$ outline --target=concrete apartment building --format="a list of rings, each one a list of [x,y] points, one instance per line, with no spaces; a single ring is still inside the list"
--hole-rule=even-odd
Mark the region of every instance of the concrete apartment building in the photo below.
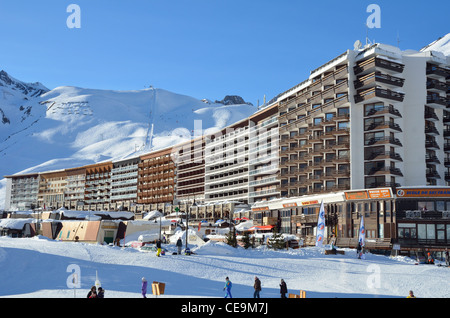
[[[89,208],[91,210],[109,210],[109,206],[111,193],[111,171],[113,167],[112,162],[104,162],[101,163],[85,166],[86,171],[85,192],[85,197],[84,202],[85,208]]]
[[[176,198],[179,203],[193,204],[194,202],[199,203],[204,203],[205,199],[205,137],[200,137],[176,146],[173,149],[174,160],[176,165],[177,174],[176,187]]]
[[[7,210],[21,210],[34,209],[38,207],[37,203],[39,188],[39,183],[40,177],[39,173],[32,173],[30,174],[15,175],[9,176],[5,176],[6,181],[5,205]]]
[[[113,166],[111,172],[111,181],[110,200],[111,204],[115,204],[119,210],[130,210],[131,206],[135,205],[137,202],[138,169],[138,167],[141,158],[137,157],[124,160],[113,162]]]
[[[433,52],[403,52],[392,46],[376,44],[361,50],[350,50],[310,73],[310,78],[278,97],[280,132],[281,196],[286,197],[343,190],[421,185],[446,185],[445,174],[448,162],[446,135],[446,123],[448,102],[446,78],[450,75],[446,59]]]
[[[66,188],[64,192],[64,205],[69,209],[73,209],[77,210],[81,209],[84,203],[86,183],[86,169],[83,167],[80,168],[66,169]]]
[[[143,205],[157,204],[172,203],[175,197],[176,173],[176,168],[172,154],[172,147],[155,151],[146,155],[140,156],[141,161],[138,165],[138,176],[137,199],[137,203]]]

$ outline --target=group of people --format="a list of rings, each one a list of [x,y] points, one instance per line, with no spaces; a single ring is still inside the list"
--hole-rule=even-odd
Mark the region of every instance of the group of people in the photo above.
[[[96,287],[97,286],[92,286],[90,290],[87,295],[87,298],[104,298],[104,289],[102,287],[98,287],[98,291]]]
[[[254,282],[254,292],[253,297],[256,298],[260,298],[260,293],[262,289],[261,287],[261,283],[260,279],[256,276],[255,275]],[[231,290],[232,286],[232,283],[229,278],[230,277],[226,277],[225,281],[225,285],[223,289],[223,290],[227,292],[225,294],[225,298],[232,298]],[[281,298],[286,298],[286,293],[288,292],[286,282],[282,279],[281,278],[280,289]]]

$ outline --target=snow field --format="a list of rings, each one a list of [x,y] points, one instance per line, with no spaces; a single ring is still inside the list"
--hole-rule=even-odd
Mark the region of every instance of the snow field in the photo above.
[[[49,298],[84,298],[95,281],[96,270],[106,298],[140,298],[141,278],[145,277],[150,282],[157,281],[166,283],[166,293],[160,298],[220,298],[224,297],[223,286],[227,275],[233,283],[232,293],[234,298],[253,298],[253,285],[255,275],[260,278],[262,285],[261,298],[279,298],[279,284],[282,277],[286,281],[289,292],[298,294],[300,290],[305,290],[308,298],[377,298],[406,297],[411,289],[419,298],[435,298],[450,297],[450,268],[433,265],[416,265],[414,260],[404,257],[394,258],[366,253],[364,260],[357,259],[355,249],[345,249],[345,255],[324,255],[324,248],[307,248],[292,250],[274,251],[264,247],[255,249],[232,248],[222,243],[208,243],[200,247],[190,247],[196,255],[171,255],[177,248],[172,244],[162,246],[169,249],[165,256],[157,257],[155,251],[145,252],[130,247],[124,248],[109,246],[54,241],[42,238],[16,239],[0,237],[0,297]],[[73,272],[67,268],[71,263],[79,267],[81,287],[74,290],[68,287],[67,282]],[[149,286],[148,297],[154,297]]]

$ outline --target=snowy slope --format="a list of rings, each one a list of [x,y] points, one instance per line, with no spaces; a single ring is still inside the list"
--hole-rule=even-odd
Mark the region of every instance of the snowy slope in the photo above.
[[[444,36],[433,42],[421,50],[422,51],[435,51],[440,52],[447,56],[450,56],[450,33],[449,33]]]
[[[0,125],[0,177],[17,173],[40,172],[81,166],[107,160],[116,160],[148,152],[152,149],[164,148],[191,139],[195,128],[217,130],[249,116],[255,112],[256,108],[247,104],[235,105],[207,104],[195,98],[156,88],[131,91],[121,91],[90,89],[75,87],[59,87],[49,91],[39,83],[31,85],[27,94],[17,88],[21,82],[14,79],[14,84],[0,86],[0,108],[4,110],[9,122]],[[0,208],[4,206],[4,179],[0,184]],[[152,148],[150,148],[150,139],[152,123],[153,131]],[[195,121],[202,123],[195,125]]]
[[[405,298],[411,289],[419,298],[450,298],[450,268],[433,265],[415,265],[412,259],[401,257],[392,258],[380,255],[366,254],[365,260],[357,259],[354,249],[345,249],[345,255],[324,255],[324,248],[306,248],[294,250],[275,251],[262,248],[246,250],[242,248],[234,249],[222,243],[208,243],[198,248],[191,247],[198,254],[189,256],[171,254],[176,250],[174,245],[162,245],[170,251],[163,257],[156,257],[154,252],[143,252],[136,249],[78,243],[51,241],[43,238],[17,239],[0,237],[0,297],[74,297],[74,290],[67,288],[67,280],[73,271],[67,271],[69,265],[74,264],[80,267],[81,287],[75,291],[76,297],[85,297],[90,287],[94,284],[96,271],[107,298],[140,298],[141,278],[145,277],[150,282],[157,281],[166,283],[166,293],[163,297],[181,297],[185,298],[202,297],[223,297],[224,278],[228,275],[233,283],[232,293],[234,298],[250,298],[253,294],[254,276],[258,276],[262,283],[261,298],[279,298],[279,285],[281,277],[286,281],[289,292],[298,294],[300,289],[307,291],[307,298],[385,298],[398,297]]]

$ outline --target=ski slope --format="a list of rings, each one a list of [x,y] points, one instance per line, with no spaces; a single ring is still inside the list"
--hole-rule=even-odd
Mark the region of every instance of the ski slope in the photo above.
[[[165,294],[160,298],[224,298],[223,288],[226,275],[233,283],[232,298],[253,298],[253,286],[255,274],[260,278],[262,285],[261,298],[279,298],[279,283],[282,278],[286,281],[289,293],[297,293],[305,289],[307,298],[405,298],[411,289],[418,298],[450,298],[450,268],[433,265],[416,265],[414,260],[404,257],[389,257],[367,253],[364,259],[357,259],[355,249],[345,249],[345,255],[324,255],[324,248],[307,248],[276,251],[263,247],[254,249],[233,248],[221,243],[207,243],[199,247],[191,246],[196,255],[172,255],[176,245],[162,245],[169,250],[163,257],[156,257],[155,252],[144,252],[131,247],[123,248],[113,246],[53,241],[42,237],[14,239],[0,236],[0,297],[29,298],[85,298],[97,275],[105,291],[105,298],[141,298],[141,280],[144,276],[149,282],[156,281],[166,283]],[[70,266],[79,266],[81,286],[75,289],[69,288],[67,283],[72,274]],[[149,298],[154,297],[149,286]]]

